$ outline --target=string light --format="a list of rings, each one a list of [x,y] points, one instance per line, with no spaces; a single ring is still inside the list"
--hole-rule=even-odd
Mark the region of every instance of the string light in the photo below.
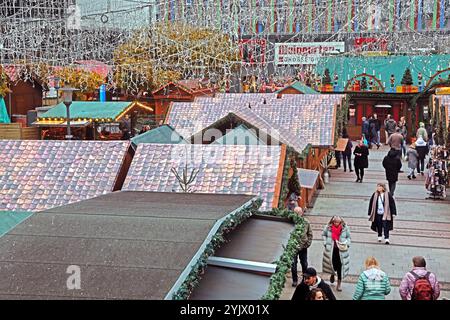
[[[450,50],[446,16],[450,6],[448,1],[433,0],[420,2],[424,5],[416,10],[411,9],[417,0],[263,0],[259,1],[223,0],[161,0],[157,1],[85,0],[76,1],[77,6],[69,5],[69,1],[57,0],[39,0],[31,2],[0,1],[0,23],[2,30],[0,41],[0,64],[7,65],[14,64],[14,80],[45,80],[55,75],[57,68],[72,66],[68,73],[75,74],[74,67],[79,60],[96,60],[111,66],[105,79],[92,79],[95,75],[79,77],[77,87],[86,91],[97,88],[99,83],[106,82],[108,89],[123,89],[138,94],[150,82],[157,86],[159,81],[199,78],[206,78],[223,85],[224,78],[233,74],[244,75],[256,75],[258,79],[267,78],[273,69],[277,75],[287,74],[294,75],[298,66],[278,64],[274,69],[275,55],[273,42],[327,42],[345,41],[347,47],[342,56],[360,55],[355,49],[393,52],[400,54],[446,52]],[[171,25],[174,32],[161,29],[161,22],[169,23],[174,21],[197,29],[197,35],[210,31],[198,47],[192,46],[186,39],[191,30]],[[235,60],[212,49],[219,45],[238,49],[240,55],[237,69]],[[135,45],[126,61],[114,59],[116,51],[127,42]],[[153,57],[149,62],[142,58],[147,56]],[[92,70],[101,67],[94,64]],[[118,82],[117,74],[123,75]],[[136,70],[149,71],[140,73]]]

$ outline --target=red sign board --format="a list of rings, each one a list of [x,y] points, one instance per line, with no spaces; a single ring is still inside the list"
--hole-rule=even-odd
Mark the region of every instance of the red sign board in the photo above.
[[[359,51],[387,51],[387,40],[383,38],[361,37],[359,37],[354,39],[354,50]]]

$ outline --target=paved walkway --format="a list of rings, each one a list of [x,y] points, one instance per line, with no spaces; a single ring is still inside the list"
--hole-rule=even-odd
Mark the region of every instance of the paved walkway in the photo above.
[[[308,255],[310,266],[315,267],[318,272],[322,272],[322,253],[323,249],[321,231],[332,215],[341,215],[349,226],[351,231],[352,243],[350,250],[351,261],[350,266],[350,276],[343,281],[343,292],[334,291],[338,299],[351,299],[359,275],[364,269],[364,261],[368,256],[373,255],[380,261],[381,267],[390,277],[393,289],[387,299],[394,300],[399,300],[398,286],[404,274],[412,268],[411,258],[416,255],[423,255],[426,259],[428,269],[436,273],[443,290],[440,296],[450,298],[450,198],[446,201],[425,200],[428,195],[424,185],[424,177],[420,176],[415,180],[407,180],[407,163],[403,161],[403,169],[406,173],[401,173],[395,194],[398,214],[390,238],[391,244],[377,243],[377,234],[370,230],[370,223],[367,216],[368,204],[370,197],[375,190],[377,181],[386,182],[381,162],[389,147],[383,146],[378,150],[370,149],[369,168],[366,172],[363,183],[355,183],[356,177],[354,173],[348,172],[344,173],[342,168],[331,171],[330,183],[319,194],[313,209],[309,210],[306,215],[313,227],[314,239]],[[291,276],[289,273],[282,299],[290,299],[294,290],[291,285]],[[324,279],[329,280],[329,275],[324,275]]]

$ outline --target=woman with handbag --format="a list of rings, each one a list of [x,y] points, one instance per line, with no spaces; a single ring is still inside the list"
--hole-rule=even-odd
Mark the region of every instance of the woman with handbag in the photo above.
[[[334,284],[336,272],[338,278],[336,290],[338,291],[342,291],[341,287],[342,279],[348,275],[349,271],[349,265],[350,263],[348,249],[351,243],[350,232],[349,228],[340,216],[333,216],[328,224],[324,227],[322,236],[323,236],[324,251],[323,254],[323,272],[331,274],[330,282]]]
[[[390,192],[388,192],[384,183],[377,183],[377,189],[372,196],[369,202],[369,206],[368,211],[369,219],[372,223],[371,226],[371,230],[378,232],[378,242],[381,242],[383,233],[384,231],[385,244],[390,244],[389,235],[389,231],[393,230],[393,217],[397,214],[395,201],[392,196]]]

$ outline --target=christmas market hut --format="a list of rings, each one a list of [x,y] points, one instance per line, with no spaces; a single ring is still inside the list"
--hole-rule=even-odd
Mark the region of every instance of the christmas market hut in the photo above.
[[[384,121],[389,113],[395,121],[399,121],[401,116],[406,116],[409,137],[413,137],[418,126],[419,122],[428,122],[429,118],[427,113],[431,96],[434,92],[433,87],[444,85],[447,81],[450,85],[450,70],[449,65],[450,55],[387,55],[383,56],[365,57],[360,56],[356,57],[341,56],[337,57],[321,57],[317,65],[315,72],[322,75],[327,68],[330,73],[339,79],[333,87],[334,92],[345,92],[349,98],[349,108],[347,130],[351,139],[359,139],[362,134],[362,117],[370,118],[375,112],[381,122],[381,142],[385,142]]]
[[[278,97],[282,97],[282,95],[287,94],[319,94],[319,92],[315,91],[315,90],[299,81],[297,81],[277,91],[276,93]]]
[[[245,145],[191,144],[139,144],[136,151],[122,190],[133,191],[176,192],[212,193],[225,194],[249,194],[259,196],[263,201],[260,209],[267,210],[277,208],[279,204],[284,165],[286,157],[286,146]]]
[[[70,126],[73,127],[72,134],[79,140],[119,140],[122,135],[120,128],[120,122],[125,120],[128,117],[131,123],[130,128],[132,133],[140,111],[145,114],[152,113],[153,109],[139,102],[113,102],[109,101],[105,102],[75,101],[70,106]],[[66,134],[67,122],[67,109],[64,103],[60,103],[43,114],[32,124],[41,128],[41,135],[43,139],[63,139]]]
[[[0,213],[5,211],[26,212],[36,212],[87,199],[116,190],[121,189],[131,158],[129,153],[130,141],[59,141],[55,140],[47,141],[36,140],[32,141],[18,140],[0,140],[0,161],[5,174],[0,174]]]
[[[282,264],[289,269],[291,260],[288,253],[292,244],[290,238],[294,233],[295,224],[286,217],[262,215],[256,214],[242,223],[232,232],[226,236],[226,243],[217,250],[214,254],[208,258],[205,272],[197,287],[193,291],[190,300],[258,300],[262,298],[271,300],[280,298],[286,276],[283,271]]]
[[[40,212],[29,217],[27,221],[18,225],[0,238],[0,264],[8,267],[0,267],[0,299],[157,299],[188,299],[187,295],[203,271],[205,261],[223,242],[224,235],[234,229],[251,215],[260,202],[253,195],[232,195],[136,192],[116,192]]]
[[[188,142],[169,125],[163,125],[148,131],[142,133],[132,138],[131,141],[133,148],[136,149],[138,144],[144,143],[161,144],[183,144]]]

